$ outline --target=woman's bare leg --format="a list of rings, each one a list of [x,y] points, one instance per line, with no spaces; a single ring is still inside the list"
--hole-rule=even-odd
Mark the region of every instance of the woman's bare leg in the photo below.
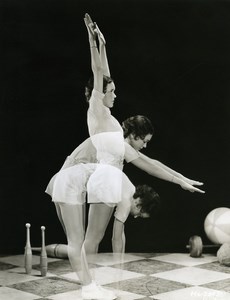
[[[57,215],[60,222],[65,233],[66,235],[66,231],[64,223],[62,218],[60,206],[59,204],[54,202],[56,210]]]
[[[102,203],[98,203],[100,204],[90,204],[89,212],[88,217],[88,223],[85,238],[85,242],[84,242],[86,254],[89,255],[95,254],[98,252],[98,248],[101,241],[105,233],[105,231],[111,218],[114,208]]]
[[[89,285],[92,281],[91,275],[88,266],[87,261],[85,257],[85,251],[82,251],[82,249],[84,238],[84,233],[83,220],[84,218],[82,205],[78,205],[58,204],[59,208],[59,212],[61,216],[66,232],[68,244],[68,255],[70,263],[72,268],[77,274],[79,278],[83,285]]]

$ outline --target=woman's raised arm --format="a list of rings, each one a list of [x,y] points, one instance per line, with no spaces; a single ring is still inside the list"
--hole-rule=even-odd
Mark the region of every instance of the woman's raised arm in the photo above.
[[[91,66],[93,74],[94,80],[94,89],[100,92],[104,91],[103,90],[103,69],[98,49],[97,44],[97,33],[95,28],[95,24],[92,22],[91,17],[87,14],[85,14],[84,20],[88,33],[90,49],[91,57]]]
[[[106,42],[104,36],[100,30],[97,24],[95,22],[95,29],[97,33],[99,42],[99,48],[100,58],[103,70],[103,74],[109,77],[111,76],[107,57],[106,48]]]

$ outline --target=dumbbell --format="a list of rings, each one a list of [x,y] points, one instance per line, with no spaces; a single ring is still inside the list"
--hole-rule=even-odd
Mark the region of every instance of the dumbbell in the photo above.
[[[186,248],[188,248],[190,252],[190,256],[193,257],[200,257],[202,254],[203,248],[218,248],[222,245],[218,244],[208,245],[203,245],[203,244],[202,240],[200,236],[195,235],[191,237],[190,237],[189,241],[189,245],[186,246]]]

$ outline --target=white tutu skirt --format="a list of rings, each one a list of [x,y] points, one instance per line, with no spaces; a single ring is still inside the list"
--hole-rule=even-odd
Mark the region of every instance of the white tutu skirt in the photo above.
[[[77,204],[81,205],[85,203],[87,194],[88,203],[104,203],[111,207],[115,206],[125,198],[130,185],[132,185],[127,176],[119,168],[106,164],[80,164],[61,170],[51,179],[51,183],[49,185],[49,192],[53,202],[72,204]]]
[[[116,206],[120,202],[121,202],[126,192],[127,182],[130,182],[126,175],[119,169],[110,165],[102,164],[98,164],[95,170],[89,178],[87,185],[88,203],[104,203],[110,206]]]
[[[77,204],[81,205],[85,203],[86,199],[86,185],[90,176],[96,168],[96,164],[79,164],[65,169],[64,169],[57,173],[53,180],[52,197],[52,201],[60,203],[73,204],[71,205]]]

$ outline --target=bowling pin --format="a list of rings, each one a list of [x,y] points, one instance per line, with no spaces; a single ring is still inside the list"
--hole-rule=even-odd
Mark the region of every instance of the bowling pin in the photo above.
[[[32,251],[30,241],[30,229],[31,225],[28,223],[26,223],[26,242],[24,255],[25,269],[26,273],[29,274],[31,273],[32,267]]]
[[[45,226],[41,226],[42,240],[42,244],[40,258],[40,266],[41,274],[42,276],[46,276],[47,272],[47,266],[48,264],[47,259],[47,255],[45,245]]]
[[[46,245],[46,249],[47,255],[48,257],[61,258],[63,259],[68,258],[67,245],[63,244],[49,244],[51,245]],[[40,247],[32,247],[32,250],[35,251],[41,252],[42,248]]]

